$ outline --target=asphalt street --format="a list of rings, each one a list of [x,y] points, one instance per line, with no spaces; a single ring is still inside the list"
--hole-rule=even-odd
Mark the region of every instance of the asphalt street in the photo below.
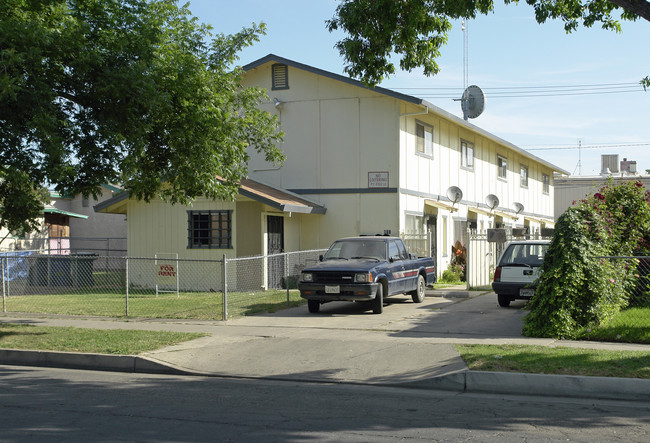
[[[179,376],[0,366],[0,442],[114,442],[125,441],[158,442],[314,442],[384,442],[409,441],[502,443],[507,442],[647,442],[650,437],[650,403],[532,396],[513,396],[337,383],[316,383],[192,376]]]
[[[342,302],[323,305],[320,314],[309,314],[306,305],[270,314],[239,318],[223,322],[170,321],[119,321],[103,319],[54,318],[3,316],[0,320],[33,324],[95,328],[160,329],[208,333],[206,337],[136,356],[117,356],[0,350],[0,363],[17,365],[50,366],[148,373],[187,374],[224,377],[382,385],[479,392],[522,393],[633,400],[650,398],[650,380],[481,372],[469,371],[452,344],[458,343],[509,344],[535,344],[543,346],[591,347],[630,350],[650,350],[650,346],[532,339],[521,336],[524,302],[515,302],[508,308],[499,308],[494,293],[467,293],[463,291],[431,292],[422,304],[414,304],[408,295],[391,298],[382,315],[376,315],[364,305]]]

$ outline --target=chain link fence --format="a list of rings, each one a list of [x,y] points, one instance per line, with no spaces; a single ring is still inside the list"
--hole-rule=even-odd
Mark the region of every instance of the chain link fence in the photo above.
[[[631,321],[631,326],[648,324],[641,317],[647,318],[649,314],[650,302],[650,256],[608,256],[594,258],[602,262],[609,261],[626,274],[632,278],[626,286],[628,305],[625,309]]]
[[[317,262],[324,249],[245,258],[212,260],[196,260],[180,259],[174,254],[161,254],[152,258],[103,256],[91,253],[72,253],[68,255],[44,254],[40,251],[20,251],[0,254],[0,265],[2,276],[2,312],[118,317],[226,320],[230,317],[266,312],[302,303],[297,287],[300,272],[305,266]]]

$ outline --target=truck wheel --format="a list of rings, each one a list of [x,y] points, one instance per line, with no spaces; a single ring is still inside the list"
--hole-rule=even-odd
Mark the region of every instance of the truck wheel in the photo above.
[[[424,301],[425,295],[425,281],[423,276],[422,275],[418,275],[417,284],[416,290],[411,292],[412,299],[414,303],[421,303]]]
[[[308,300],[308,309],[310,313],[318,313],[320,308],[320,302],[317,300]]]
[[[373,311],[374,314],[381,314],[383,311],[383,284],[380,282],[378,286],[377,291],[375,298],[372,303]]]
[[[507,295],[501,294],[497,294],[498,298],[498,303],[500,307],[509,307],[511,300]]]

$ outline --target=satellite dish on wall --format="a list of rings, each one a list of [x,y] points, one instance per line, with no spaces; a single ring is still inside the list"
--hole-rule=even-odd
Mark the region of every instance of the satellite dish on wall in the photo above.
[[[468,118],[476,118],[481,115],[485,108],[486,100],[484,93],[477,85],[472,85],[467,87],[463,93],[461,100],[461,105],[464,120],[468,120]]]
[[[492,210],[496,208],[499,204],[499,200],[497,196],[493,194],[488,194],[486,197],[485,201],[488,207]]]
[[[516,214],[520,214],[524,209],[524,205],[520,203],[516,202],[513,205],[516,211]]]
[[[447,192],[447,196],[449,199],[454,204],[458,202],[462,199],[463,195],[462,191],[459,187],[455,186],[452,186],[448,188]]]

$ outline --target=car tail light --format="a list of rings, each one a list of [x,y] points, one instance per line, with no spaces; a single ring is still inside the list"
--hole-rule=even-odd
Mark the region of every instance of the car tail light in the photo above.
[[[501,273],[501,267],[496,267],[494,275],[494,277],[493,281],[498,282],[500,281]]]

